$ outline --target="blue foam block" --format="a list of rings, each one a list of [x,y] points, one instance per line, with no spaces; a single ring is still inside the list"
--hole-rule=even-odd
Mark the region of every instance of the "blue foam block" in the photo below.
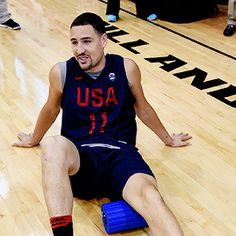
[[[129,205],[124,201],[120,200],[122,201],[119,201],[107,203],[102,204],[101,208],[102,212],[102,218],[105,229],[108,234],[116,233],[119,232],[138,228],[142,228],[147,226],[147,224],[143,217],[139,214]]]

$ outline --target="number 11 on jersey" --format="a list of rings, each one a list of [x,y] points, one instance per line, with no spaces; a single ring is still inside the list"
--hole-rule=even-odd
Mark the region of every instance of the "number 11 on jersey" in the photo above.
[[[102,133],[103,133],[107,122],[107,113],[105,112],[104,111],[101,115],[102,121],[101,125],[99,129],[99,132]],[[90,135],[93,134],[94,131],[96,126],[96,117],[94,113],[91,113],[90,116],[91,124],[91,128],[89,132]]]

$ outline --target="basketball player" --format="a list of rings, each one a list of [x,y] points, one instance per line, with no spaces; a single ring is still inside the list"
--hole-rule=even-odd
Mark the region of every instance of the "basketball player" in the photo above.
[[[136,132],[135,114],[167,145],[173,147],[187,146],[190,135],[182,133],[175,135],[169,135],[153,109],[145,99],[140,81],[141,80],[140,71],[134,61],[117,55],[105,54],[104,49],[108,41],[103,20],[94,13],[83,13],[74,20],[70,27],[72,49],[74,56],[65,62],[57,63],[51,70],[49,74],[50,83],[48,100],[41,110],[33,134],[18,133],[19,141],[12,145],[20,147],[32,147],[40,143],[42,148],[42,167],[43,189],[52,228],[54,235],[73,236],[72,215],[73,197],[88,199],[99,197],[108,197],[114,200],[122,198],[146,219],[153,236],[161,235],[178,236],[183,235],[175,217],[168,208],[159,193],[154,175],[143,159],[135,146]],[[62,108],[62,119],[61,136],[46,137],[40,142],[46,132],[55,120],[60,110]]]

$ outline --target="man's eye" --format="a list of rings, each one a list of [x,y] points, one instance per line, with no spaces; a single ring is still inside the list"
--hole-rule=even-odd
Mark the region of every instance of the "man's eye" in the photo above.
[[[77,41],[72,41],[73,46],[74,45],[77,45]]]
[[[91,40],[84,40],[84,43],[87,44],[91,43]]]

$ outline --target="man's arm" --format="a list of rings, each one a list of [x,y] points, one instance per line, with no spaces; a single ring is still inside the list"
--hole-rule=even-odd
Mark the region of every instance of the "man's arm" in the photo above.
[[[170,135],[169,134],[161,122],[152,106],[149,104],[144,95],[141,83],[141,74],[139,69],[135,62],[129,59],[124,59],[126,73],[128,78],[131,90],[136,99],[135,108],[137,115],[141,121],[151,129],[166,145],[174,147],[183,146],[189,145],[189,142],[185,141],[191,138],[191,136],[187,134],[182,133]]]
[[[34,130],[33,134],[28,134],[21,132],[17,135],[19,139],[19,141],[12,144],[12,146],[21,147],[30,147],[38,145],[41,140],[47,131],[51,126],[55,120],[60,111],[60,105],[62,93],[62,87],[60,77],[60,69],[58,65],[56,65],[50,70],[49,75],[49,93],[48,98],[45,104],[41,110],[38,117]]]

